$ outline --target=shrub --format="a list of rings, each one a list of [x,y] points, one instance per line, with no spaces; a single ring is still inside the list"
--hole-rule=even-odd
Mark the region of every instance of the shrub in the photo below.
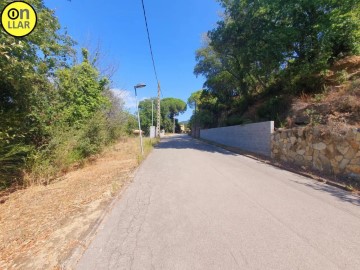
[[[30,147],[22,144],[10,144],[6,145],[2,142],[0,145],[0,190],[9,187],[11,184],[20,182],[22,174],[22,170],[25,165],[25,160],[29,151],[30,151]]]
[[[281,96],[276,96],[271,98],[267,101],[260,107],[259,108],[257,112],[259,118],[263,120],[277,120],[278,117],[279,119],[279,115],[281,115],[285,113],[289,107],[289,103],[288,100]]]
[[[241,116],[237,115],[232,115],[227,118],[226,123],[227,126],[240,125],[244,123],[244,121]]]

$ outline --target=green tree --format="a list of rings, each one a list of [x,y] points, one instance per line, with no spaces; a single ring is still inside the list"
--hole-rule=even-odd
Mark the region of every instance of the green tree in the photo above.
[[[187,107],[186,103],[183,100],[175,98],[165,98],[161,100],[161,108],[162,108],[161,112],[163,120],[162,125],[166,132],[173,132],[174,126],[174,118],[180,114],[184,113],[186,111]],[[177,120],[175,120],[175,131],[180,129],[178,125]]]
[[[226,119],[243,113],[256,99],[270,92],[274,95],[289,94],[296,94],[300,91],[315,91],[321,88],[322,80],[320,75],[336,58],[359,53],[360,13],[359,1],[353,0],[338,1],[334,0],[261,0],[257,1],[243,0],[218,0],[224,9],[224,15],[215,28],[208,32],[205,45],[196,52],[196,59],[197,63],[194,69],[194,73],[205,77],[204,89],[217,98],[217,105],[216,109],[222,112],[218,117],[218,125],[226,124]]]
[[[146,99],[139,102],[139,110],[141,122],[141,127],[145,134],[149,135],[150,133],[150,127],[152,124],[152,117],[153,117],[154,125],[156,125],[156,108],[157,100],[156,98],[152,98],[150,99]],[[152,115],[152,104],[154,104],[154,107],[153,116]],[[135,128],[138,129],[138,128],[139,127]]]
[[[59,67],[68,65],[73,54],[73,42],[64,32],[60,31],[60,26],[52,10],[48,9],[41,0],[30,0],[29,3],[35,7],[38,17],[38,25],[30,35],[20,39],[12,37],[0,30],[0,157],[0,186],[9,185],[14,179],[18,179],[25,164],[26,157],[33,147],[38,147],[47,141],[48,132],[46,125],[51,121],[52,113],[52,104],[56,95],[51,81],[54,76],[54,71]],[[0,8],[4,7],[9,1],[0,0]]]
[[[57,84],[60,100],[60,107],[58,110],[59,114],[66,123],[71,126],[80,124],[89,119],[97,111],[109,105],[108,100],[105,96],[104,93],[107,88],[108,82],[108,78],[100,78],[99,73],[95,67],[89,62],[87,50],[83,49],[82,51],[83,57],[83,62],[70,68],[65,68],[61,69],[56,72],[57,80]]]
[[[173,126],[174,117],[178,116],[186,111],[187,107],[186,103],[180,99],[174,98],[165,98],[160,101],[161,107],[161,128],[168,132],[173,132]],[[151,125],[151,116],[152,100],[154,100],[154,126],[156,123],[156,103],[157,99],[153,98],[154,99],[148,99],[144,100],[139,103],[140,115],[142,130],[144,130],[146,134],[149,134],[149,130]],[[178,128],[177,119],[176,121],[176,125]]]
[[[198,90],[200,91],[193,92],[188,99],[188,103],[189,107],[195,109],[191,118],[190,117],[189,125],[192,129],[195,126],[202,128],[214,127],[219,125],[219,119],[221,115],[221,109],[220,111],[221,106],[219,106],[218,100],[214,95],[209,92],[205,90]],[[196,102],[196,108],[194,107]]]
[[[83,50],[83,61],[78,64],[74,63],[75,53],[73,40],[63,31],[53,11],[47,8],[42,0],[29,0],[28,2],[35,7],[38,17],[38,25],[31,34],[20,39],[9,36],[4,31],[0,31],[0,189],[15,183],[21,183],[22,175],[25,170],[35,177],[37,184],[54,176],[60,171],[65,169],[73,163],[98,152],[106,145],[114,141],[126,131],[126,127],[130,125],[129,116],[124,112],[122,102],[112,94],[108,87],[108,80],[100,76],[98,70],[88,58],[88,52]],[[0,9],[10,1],[0,0]]]

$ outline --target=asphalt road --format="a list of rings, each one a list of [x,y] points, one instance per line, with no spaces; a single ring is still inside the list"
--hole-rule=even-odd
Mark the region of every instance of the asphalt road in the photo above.
[[[303,269],[349,269],[353,270],[360,269],[360,200],[349,193],[315,181],[203,143],[186,136],[177,136],[164,139],[141,166],[133,182],[124,193],[111,212],[104,220],[97,235],[79,262],[77,269],[137,269],[141,270],[154,269],[184,270],[202,269],[206,270],[219,269],[272,269],[276,270]]]

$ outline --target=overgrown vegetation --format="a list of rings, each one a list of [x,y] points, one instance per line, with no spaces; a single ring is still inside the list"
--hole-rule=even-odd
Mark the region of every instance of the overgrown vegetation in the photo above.
[[[218,0],[224,9],[223,19],[219,21],[216,28],[208,32],[203,47],[196,52],[197,63],[194,70],[195,75],[203,75],[206,79],[203,91],[194,93],[189,99],[189,104],[197,103],[196,111],[192,118],[190,125],[196,124],[204,128],[223,126],[247,122],[250,115],[253,121],[268,120],[276,120],[278,126],[283,124],[291,102],[291,97],[296,97],[302,94],[317,95],[317,103],[321,100],[327,74],[331,66],[338,60],[347,56],[359,54],[360,50],[360,6],[359,1],[351,0],[338,1],[332,0],[299,0],[295,1],[271,0],[252,1],[248,0]],[[335,78],[339,84],[349,79],[349,73],[339,68]]]
[[[38,16],[38,25],[29,36],[19,39],[14,38],[1,31],[0,36],[0,166],[0,189],[5,188],[15,183],[19,184],[44,183],[62,171],[66,171],[69,167],[98,152],[106,145],[114,141],[126,132],[128,115],[124,111],[120,100],[115,97],[109,89],[109,79],[101,75],[96,67],[96,59],[90,59],[87,49],[82,49],[82,61],[79,63],[74,60],[76,52],[74,48],[75,42],[63,31],[53,11],[47,8],[42,0],[30,0],[29,3],[36,8]],[[10,1],[0,0],[0,8]],[[27,176],[24,183],[24,174]]]

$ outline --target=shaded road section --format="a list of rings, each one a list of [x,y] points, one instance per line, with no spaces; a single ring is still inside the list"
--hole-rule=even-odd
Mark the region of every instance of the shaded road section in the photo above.
[[[97,235],[79,262],[77,269],[182,269],[227,269],[285,269],[360,269],[360,199],[349,193],[304,177],[262,163],[253,159],[229,152],[193,139],[185,135],[180,135],[164,139],[142,165],[136,174],[134,181],[125,192],[100,227]]]

